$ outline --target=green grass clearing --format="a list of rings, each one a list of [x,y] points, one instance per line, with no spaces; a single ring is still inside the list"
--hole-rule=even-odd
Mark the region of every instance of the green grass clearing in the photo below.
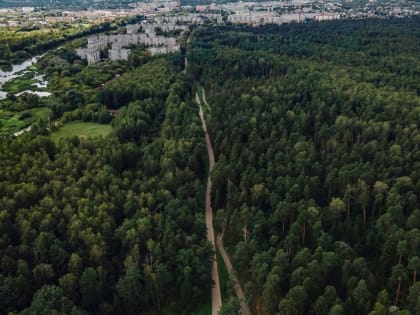
[[[76,136],[80,138],[86,138],[98,136],[106,136],[110,134],[112,130],[112,126],[108,124],[102,124],[90,122],[69,122],[59,129],[51,134],[52,140],[57,143],[62,138],[67,138],[71,137]]]
[[[33,122],[39,119],[47,119],[52,116],[52,110],[46,107],[42,107],[40,108],[36,108],[28,110],[22,111],[21,114],[28,113],[32,116]]]

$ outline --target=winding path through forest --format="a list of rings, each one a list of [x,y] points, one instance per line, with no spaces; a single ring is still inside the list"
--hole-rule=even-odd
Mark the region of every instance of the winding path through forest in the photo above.
[[[215,239],[214,235],[213,220],[213,211],[211,205],[211,172],[214,166],[215,162],[214,154],[209,135],[207,129],[203,111],[201,106],[201,102],[199,97],[196,92],[195,100],[199,107],[199,115],[202,123],[202,127],[205,134],[205,138],[209,159],[209,167],[207,184],[206,188],[205,203],[205,218],[207,230],[207,237],[208,241],[212,244],[214,252],[216,252]],[[211,273],[214,284],[211,291],[212,303],[212,315],[217,315],[222,305],[220,284],[216,254],[214,256]]]
[[[202,95],[204,104],[206,105],[210,112],[211,110],[211,109],[206,99],[206,96],[204,88],[202,86],[201,91],[202,89]]]
[[[226,266],[226,268],[229,274],[234,286],[235,291],[237,296],[240,301],[241,309],[241,313],[239,314],[246,315],[251,315],[251,312],[246,302],[245,303],[245,298],[243,290],[235,274],[232,272],[233,268],[229,257],[223,245],[223,241],[224,231],[220,234],[218,234],[217,239],[217,246]]]
[[[215,245],[213,223],[213,212],[211,206],[211,188],[212,184],[211,179],[211,172],[214,166],[215,162],[214,154],[201,105],[201,100],[196,92],[195,100],[199,107],[199,115],[202,123],[202,127],[205,134],[205,138],[209,157],[209,171],[207,184],[205,201],[206,207],[206,215],[207,237],[213,246],[214,250],[216,250]],[[225,264],[228,272],[233,282],[234,288],[237,296],[240,301],[242,315],[251,315],[251,311],[245,301],[245,298],[243,290],[236,276],[233,272],[233,268],[229,257],[223,245],[224,229],[223,232],[217,236],[217,246]],[[212,315],[217,315],[218,311],[222,305],[221,301],[220,286],[217,262],[216,257],[214,257],[214,262],[212,268],[212,277],[216,285],[212,289]],[[202,87],[203,103],[211,110],[209,105],[205,97],[205,91]]]

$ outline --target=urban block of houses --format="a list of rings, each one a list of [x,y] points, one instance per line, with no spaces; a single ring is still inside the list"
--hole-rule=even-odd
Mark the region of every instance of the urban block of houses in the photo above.
[[[166,32],[180,30],[181,34],[189,28],[185,25],[179,25],[172,21],[168,22],[163,19],[161,20],[157,19],[155,22],[130,25],[126,27],[126,34],[92,36],[88,38],[87,48],[77,48],[75,51],[80,58],[87,60],[88,64],[92,64],[100,61],[100,52],[108,48],[108,55],[111,60],[127,60],[132,51],[126,47],[142,44],[147,47],[147,51],[152,55],[171,53],[181,50],[175,37],[169,37],[156,35],[156,29]],[[195,16],[188,18],[194,20]]]

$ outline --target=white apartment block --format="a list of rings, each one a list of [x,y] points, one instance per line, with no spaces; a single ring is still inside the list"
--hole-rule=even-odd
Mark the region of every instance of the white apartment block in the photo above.
[[[77,48],[75,51],[78,56],[83,59],[87,59],[89,65],[90,64],[100,61],[100,52],[108,48],[108,55],[111,60],[127,60],[131,51],[125,47],[142,44],[148,47],[147,50],[152,56],[162,54],[176,52],[180,50],[180,46],[175,37],[156,36],[156,28],[160,28],[162,31],[167,32],[177,30],[181,30],[181,34],[188,29],[188,25],[177,25],[177,22],[199,23],[203,23],[205,20],[202,15],[194,14],[181,15],[168,17],[157,18],[154,23],[143,22],[140,24],[126,26],[126,34],[92,36],[88,38],[87,48]],[[217,20],[219,16],[221,21],[221,15],[213,14],[207,14],[212,18]],[[144,33],[139,33],[142,29]]]
[[[87,46],[89,50],[91,50],[95,51],[104,49],[107,46],[108,42],[107,38],[105,36],[101,35],[102,36],[97,36],[89,37],[88,40],[88,44]]]
[[[167,47],[151,47],[147,48],[147,50],[151,55],[152,56],[158,55],[161,54],[166,54],[167,52]]]
[[[88,64],[92,64],[97,62],[100,61],[100,52],[86,48],[78,48],[77,50],[76,48],[76,53],[80,58],[88,61]]]
[[[80,57],[81,59],[85,59],[87,58],[88,50],[87,48],[77,48],[76,51],[76,55]]]
[[[163,21],[174,24],[180,22],[196,24],[203,24],[205,20],[209,20],[214,22],[221,23],[223,19],[221,15],[219,14],[215,14],[199,13],[201,14],[193,13],[188,13],[190,14],[181,15],[167,16],[163,17]]]
[[[113,60],[128,60],[128,58],[130,53],[130,49],[112,49],[107,51],[110,59]]]
[[[340,19],[340,14],[338,13],[322,13],[318,15],[315,15],[314,19],[318,21],[334,20],[339,19]]]
[[[302,13],[293,13],[281,15],[280,16],[272,13],[266,14],[268,13],[262,13],[246,12],[248,13],[237,14],[233,14],[228,16],[228,22],[235,24],[247,24],[251,25],[270,24],[280,24],[294,22],[301,22],[307,19],[314,18],[314,14]]]
[[[87,58],[88,64],[92,64],[100,61],[100,51],[89,51],[87,54]]]
[[[171,46],[169,46],[167,47],[168,53],[172,53],[180,51],[180,45],[176,45],[178,44]]]
[[[164,46],[154,47],[150,47],[146,49],[151,55],[151,56],[155,56],[155,55],[171,53],[176,52],[180,50],[180,46],[179,45],[176,45],[172,46]]]
[[[139,29],[140,31],[141,26],[139,24],[135,24],[133,25],[127,25],[126,28],[126,32],[127,34],[131,34],[138,33]]]

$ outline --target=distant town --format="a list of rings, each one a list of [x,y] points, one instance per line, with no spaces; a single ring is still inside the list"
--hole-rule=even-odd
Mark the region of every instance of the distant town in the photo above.
[[[107,51],[107,56],[113,60],[127,60],[131,51],[129,47],[135,45],[144,45],[149,53],[153,55],[175,52],[180,49],[179,40],[192,24],[245,24],[255,26],[267,24],[299,23],[312,20],[321,21],[343,19],[352,19],[397,17],[401,18],[420,14],[420,2],[398,2],[370,0],[366,2],[346,1],[301,0],[254,2],[236,2],[221,4],[214,3],[207,5],[181,5],[179,1],[163,0],[154,0],[150,2],[141,2],[129,4],[126,8],[103,10],[95,9],[76,11],[47,10],[35,7],[11,8],[0,9],[0,27],[34,27],[38,28],[77,23],[89,25],[107,23],[111,23],[119,19],[142,15],[145,19],[140,23],[127,26],[124,34],[90,36],[86,47],[76,48],[76,53],[81,59],[86,59],[89,64],[97,62],[101,59],[101,52]]]
[[[61,23],[99,23],[111,22],[118,18],[139,15],[143,15],[149,18],[169,14],[207,13],[211,12],[221,14],[224,18],[223,22],[242,23],[257,25],[262,24],[277,24],[291,22],[302,22],[309,19],[321,20],[342,19],[358,19],[372,17],[403,17],[420,14],[420,3],[416,1],[406,1],[402,2],[377,0],[359,1],[347,0],[339,1],[317,0],[313,1],[305,0],[272,1],[260,2],[245,2],[241,1],[222,4],[213,3],[208,5],[181,5],[180,1],[154,0],[149,2],[141,2],[129,4],[127,8],[113,9],[91,9],[80,11],[45,10],[44,8],[29,7],[13,8],[0,8],[0,27],[31,26],[40,26]]]

